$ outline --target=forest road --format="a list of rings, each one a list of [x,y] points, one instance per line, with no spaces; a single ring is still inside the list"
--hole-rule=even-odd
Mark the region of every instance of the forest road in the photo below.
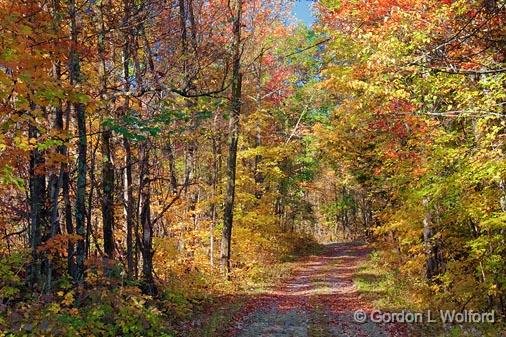
[[[363,323],[355,322],[354,313],[359,310],[369,313],[373,310],[372,305],[362,298],[357,291],[353,282],[353,273],[366,258],[369,250],[366,246],[356,243],[335,243],[327,245],[324,253],[317,256],[312,256],[300,262],[291,276],[275,289],[268,291],[262,299],[253,303],[241,314],[242,318],[235,325],[230,334],[234,337],[374,337],[384,337],[407,336],[404,328],[396,325],[374,323],[369,320]]]

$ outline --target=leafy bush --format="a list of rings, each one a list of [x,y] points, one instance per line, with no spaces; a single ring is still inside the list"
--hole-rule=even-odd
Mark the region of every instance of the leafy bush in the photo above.
[[[0,303],[4,304],[17,298],[23,290],[24,284],[20,274],[23,270],[23,267],[28,260],[28,253],[24,251],[20,251],[4,256],[0,256]]]
[[[152,299],[143,295],[137,287],[121,287],[115,288],[100,287],[96,288],[83,290],[78,296],[74,291],[58,291],[54,297],[44,302],[21,302],[6,314],[2,328],[5,336],[66,336],[70,337],[85,336],[93,336],[156,337],[161,336],[165,337],[174,336],[170,328],[164,323],[169,320],[157,307]]]

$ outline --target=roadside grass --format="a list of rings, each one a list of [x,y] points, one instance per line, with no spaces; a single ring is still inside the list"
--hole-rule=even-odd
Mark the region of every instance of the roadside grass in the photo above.
[[[417,309],[417,305],[409,300],[411,296],[409,286],[403,281],[398,272],[387,269],[382,262],[380,254],[376,251],[371,253],[367,261],[358,268],[353,278],[356,287],[360,294],[367,300],[373,303],[375,307],[381,310],[388,310],[392,311],[396,310]]]
[[[443,324],[439,319],[439,309],[432,308],[437,306],[436,302],[428,303],[421,302],[416,296],[420,294],[416,288],[417,284],[414,280],[406,280],[398,271],[388,268],[380,252],[375,251],[370,254],[368,259],[361,265],[355,273],[353,279],[358,291],[363,298],[372,303],[375,308],[384,312],[397,312],[406,311],[426,313],[429,308],[436,317],[439,322],[429,323],[427,322],[408,324],[409,336],[416,337],[502,337],[506,336],[506,323],[500,320],[499,313],[496,313],[496,323],[481,323],[477,324],[465,323],[462,324],[450,323]]]

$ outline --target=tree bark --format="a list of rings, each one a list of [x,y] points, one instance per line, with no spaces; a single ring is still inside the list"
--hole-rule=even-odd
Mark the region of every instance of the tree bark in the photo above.
[[[104,250],[105,255],[110,259],[114,259],[114,235],[113,231],[114,225],[114,167],[112,161],[112,156],[110,142],[112,133],[110,129],[105,129],[102,133],[102,153],[103,157],[102,178],[102,212],[103,228]]]
[[[178,193],[177,186],[178,182],[177,181],[176,162],[175,164],[174,148],[169,137],[167,137],[167,139],[166,150],[169,163],[169,168],[170,182],[171,190],[172,194],[176,195]]]
[[[114,168],[112,159],[111,142],[112,132],[109,126],[102,126],[101,142],[102,148],[102,221],[103,229],[104,251],[105,256],[110,259],[114,259],[114,177]],[[104,12],[103,3],[100,3],[99,24],[100,33],[98,39],[98,47],[101,64],[101,86],[100,90],[102,95],[106,94],[108,78],[107,74],[106,53],[105,41],[106,39],[106,30],[104,18]]]
[[[426,278],[430,280],[439,273],[439,266],[440,262],[438,245],[435,241],[434,236],[435,235],[432,220],[432,216],[431,212],[429,208],[429,201],[430,201],[428,197],[424,197],[423,201],[423,205],[425,209],[425,214],[423,222],[423,235],[424,243],[426,251],[427,258],[426,265]]]
[[[263,191],[262,186],[264,179],[263,174],[259,167],[262,159],[261,155],[257,153],[254,160],[254,176],[256,188],[255,189],[255,196],[257,199],[261,199],[263,195]],[[261,107],[262,100],[261,87],[262,77],[263,73],[262,62],[263,54],[261,54],[258,61],[259,63],[257,76],[256,83],[256,89],[257,93],[256,100],[256,106],[257,112]],[[262,145],[261,131],[261,127],[260,122],[257,117],[255,129],[255,147],[258,148]]]
[[[42,241],[43,230],[44,226],[44,205],[46,190],[46,176],[40,171],[44,162],[43,154],[36,147],[31,151],[29,173],[30,197],[30,217],[31,221],[30,232],[32,259],[32,263],[30,269],[30,283],[32,288],[41,287],[42,267],[42,254],[37,250]],[[40,135],[36,126],[33,121],[29,127],[29,138],[37,140]]]
[[[68,161],[69,159],[67,146],[63,146],[63,155],[66,157],[66,161],[62,164],[62,192],[63,196],[64,208],[65,225],[66,231],[68,235],[74,234],[74,230],[72,210],[72,203],[70,197],[70,184],[71,184]],[[76,279],[75,247],[73,240],[69,240],[67,246],[67,266],[69,274],[73,279]],[[70,125],[70,103],[66,109],[66,124],[65,129],[67,133]]]
[[[144,291],[148,294],[155,295],[156,289],[154,282],[152,256],[153,258],[152,239],[151,205],[151,182],[149,174],[149,144],[146,142],[141,145],[140,152],[141,169],[140,176],[140,220],[142,228],[142,245],[143,273]]]
[[[53,238],[61,231],[59,219],[59,196],[62,185],[63,175],[63,165],[60,165],[60,169],[58,173],[52,172],[49,179],[50,212],[50,238]],[[61,132],[63,128],[63,114],[61,106],[56,108],[56,112],[54,128],[59,132]],[[49,292],[51,288],[52,278],[52,263],[49,259],[47,266],[47,291]],[[56,151],[63,156],[64,152],[63,146],[58,146]],[[55,65],[55,68],[59,69],[59,65]]]
[[[85,259],[86,249],[85,245],[86,229],[86,208],[85,204],[86,192],[86,178],[87,168],[86,164],[87,148],[87,141],[85,117],[85,105],[81,102],[74,102],[74,108],[76,115],[78,134],[78,149],[77,172],[76,201],[75,207],[76,227],[76,232],[81,238],[77,241],[76,262],[76,269],[74,281],[77,283],[83,283],[85,276]],[[75,0],[69,0],[69,10],[71,29],[71,46],[69,58],[70,62],[69,71],[71,84],[75,86],[81,81],[80,57],[76,49],[78,42],[77,10]]]
[[[133,215],[134,211],[133,186],[132,171],[132,157],[130,143],[127,137],[123,136],[123,144],[125,151],[125,161],[124,184],[125,213],[127,232],[127,274],[129,279],[132,279],[135,274],[134,272],[133,243],[133,239],[134,219]]]
[[[232,87],[231,110],[231,114],[229,128],[229,155],[227,163],[227,186],[224,211],[224,223],[221,242],[220,263],[222,272],[228,276],[230,272],[231,243],[233,222],[233,213],[235,194],[236,166],[237,162],[237,152],[239,135],[241,104],[242,83],[241,66],[241,28],[242,6],[242,0],[237,1],[237,7],[233,25],[234,39],[234,50]]]
[[[211,206],[211,212],[210,235],[210,254],[209,252],[211,270],[213,271],[215,263],[214,258],[215,245],[214,232],[217,220],[217,204],[216,200],[218,193],[218,181],[220,174],[220,158],[219,149],[220,143],[219,135],[217,127],[217,115],[215,115],[213,123],[212,145],[213,163],[213,168],[211,180],[212,189],[211,194],[212,201]]]
[[[100,142],[96,142],[95,146],[90,151],[91,156],[89,164],[86,169],[89,171],[90,182],[88,187],[87,200],[86,214],[85,245],[86,250],[85,254],[85,258],[89,258],[91,251],[91,244],[93,238],[96,250],[98,250],[101,255],[103,254],[95,234],[98,232],[98,228],[96,219],[92,219],[93,204],[95,192],[95,188],[97,184],[97,177],[95,176],[96,164],[97,152],[101,144]],[[95,229],[93,229],[93,225],[92,220],[95,220]],[[89,128],[92,129],[92,124],[90,120]],[[99,191],[97,191],[97,196],[101,198]]]
[[[60,232],[59,213],[59,199],[58,199],[62,185],[63,173],[63,163],[60,167],[59,172],[53,171],[49,179],[50,213],[50,237],[53,238]],[[55,110],[55,118],[53,127],[60,136],[63,129],[63,112],[61,100]],[[52,3],[53,17],[52,24],[53,32],[58,32],[59,26],[59,21],[58,17],[60,8],[59,0],[53,0]],[[47,292],[51,292],[53,271],[52,261],[48,259],[47,268]],[[61,81],[61,63],[58,59],[53,65],[53,75],[56,81]],[[65,152],[64,145],[57,146],[56,152],[63,156]]]
[[[123,145],[125,152],[125,162],[123,192],[125,204],[125,211],[126,229],[127,235],[126,239],[127,249],[127,277],[132,280],[137,274],[137,259],[134,259],[134,243],[133,238],[135,222],[134,223],[135,202],[133,194],[133,179],[132,170],[133,172],[132,151],[130,141],[126,135],[123,135]],[[130,78],[129,65],[131,40],[130,42],[129,30],[127,30],[124,35],[124,43],[122,52],[124,91],[126,94],[130,89]],[[130,9],[131,7],[130,0],[124,0],[124,11],[123,24],[127,26],[130,15]],[[129,113],[130,105],[129,96],[125,97],[124,110],[125,114]],[[142,83],[138,84],[142,87]],[[136,72],[138,68],[136,65]]]

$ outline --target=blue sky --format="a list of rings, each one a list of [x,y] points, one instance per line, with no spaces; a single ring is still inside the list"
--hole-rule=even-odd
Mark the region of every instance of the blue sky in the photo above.
[[[302,21],[306,23],[306,25],[310,26],[314,21],[314,16],[313,18],[311,7],[314,1],[308,0],[296,0],[293,9],[293,14],[297,19]]]

